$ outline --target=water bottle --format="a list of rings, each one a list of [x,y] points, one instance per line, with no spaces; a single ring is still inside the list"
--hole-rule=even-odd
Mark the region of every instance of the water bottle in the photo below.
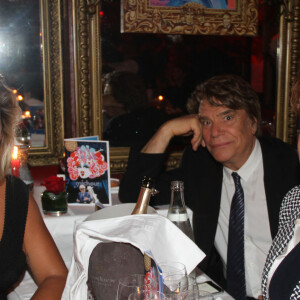
[[[171,184],[171,196],[170,205],[168,211],[167,218],[171,221],[179,228],[191,239],[195,242],[193,231],[191,225],[186,208],[184,198],[184,185],[183,181],[172,181]]]

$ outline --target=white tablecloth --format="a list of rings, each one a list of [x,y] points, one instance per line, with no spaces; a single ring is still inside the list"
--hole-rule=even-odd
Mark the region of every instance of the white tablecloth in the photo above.
[[[69,205],[67,214],[58,217],[54,216],[46,216],[42,213],[44,221],[56,244],[68,268],[69,268],[73,252],[73,230],[76,223],[84,220],[89,215],[95,211],[94,205],[76,204]],[[30,299],[34,293],[37,287],[27,271],[24,278],[18,287],[8,295],[8,300],[21,300]],[[41,193],[44,191],[45,187],[41,186],[34,186],[33,193],[35,199],[42,212],[41,201]],[[117,189],[112,189],[112,205],[119,204],[117,194]],[[162,206],[157,210],[159,214],[166,216],[168,206]],[[223,293],[219,295],[220,299],[228,300],[233,299],[228,295]],[[188,208],[188,214],[192,222],[192,211]],[[200,277],[204,281],[209,278],[204,274]]]

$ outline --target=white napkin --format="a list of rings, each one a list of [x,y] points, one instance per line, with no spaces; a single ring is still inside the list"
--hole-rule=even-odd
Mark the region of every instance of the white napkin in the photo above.
[[[185,264],[188,274],[204,259],[205,255],[194,242],[187,237],[181,230],[165,217],[158,215],[133,215],[108,219],[83,222],[77,226],[74,236],[74,252],[67,280],[62,299],[69,300],[77,299],[80,300],[87,299],[88,295],[87,284],[89,259],[93,250],[98,243],[104,241],[110,241],[130,243],[140,249],[142,253],[150,249],[156,261],[177,261]]]

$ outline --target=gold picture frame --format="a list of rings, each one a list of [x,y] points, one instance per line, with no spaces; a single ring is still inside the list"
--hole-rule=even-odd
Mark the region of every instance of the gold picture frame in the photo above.
[[[46,133],[45,136],[45,146],[39,147],[33,147],[30,149],[28,161],[31,166],[58,165],[58,159],[63,156],[64,122],[63,97],[63,66],[62,43],[62,14],[61,10],[62,4],[62,0],[40,0],[41,33],[43,42],[42,52],[43,58],[43,74],[44,96],[45,122]]]
[[[40,125],[38,135],[35,129],[31,134],[31,144],[29,152],[28,162],[31,167],[35,166],[58,165],[59,158],[63,156],[64,120],[63,72],[62,25],[63,18],[62,11],[63,0],[36,0],[34,1],[20,1],[20,6],[14,1],[8,5],[7,1],[2,1],[0,5],[2,12],[7,10],[7,20],[2,20],[4,24],[1,29],[1,37],[7,46],[9,55],[1,55],[1,72],[5,77],[8,83],[12,89],[16,89],[25,98],[24,92],[30,92],[31,98],[35,100],[35,104],[37,99],[42,101],[39,105],[43,107],[37,115],[37,119]],[[17,12],[11,13],[18,6],[20,11],[26,6],[26,11],[20,16]],[[21,104],[22,109],[31,107],[25,101]],[[31,123],[30,128],[34,121],[34,116],[27,123]],[[17,29],[22,22],[22,28]],[[8,50],[11,48],[15,49],[12,51]]]
[[[188,2],[181,6],[163,6],[159,3],[164,3],[169,2],[162,0],[122,0],[121,5],[121,31],[125,33],[154,33],[173,34],[230,35],[244,35],[253,36],[257,34],[258,14],[258,0],[234,0],[234,6],[230,9],[222,9],[208,8],[198,3]],[[156,6],[152,5],[156,2]]]

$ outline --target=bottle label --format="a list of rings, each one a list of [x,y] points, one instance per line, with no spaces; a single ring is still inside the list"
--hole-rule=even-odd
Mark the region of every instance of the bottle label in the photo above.
[[[144,252],[144,259],[145,275],[145,280],[147,280],[148,285],[155,289],[157,291],[162,291],[162,286],[158,270],[158,267],[156,262],[150,250],[148,250]]]

